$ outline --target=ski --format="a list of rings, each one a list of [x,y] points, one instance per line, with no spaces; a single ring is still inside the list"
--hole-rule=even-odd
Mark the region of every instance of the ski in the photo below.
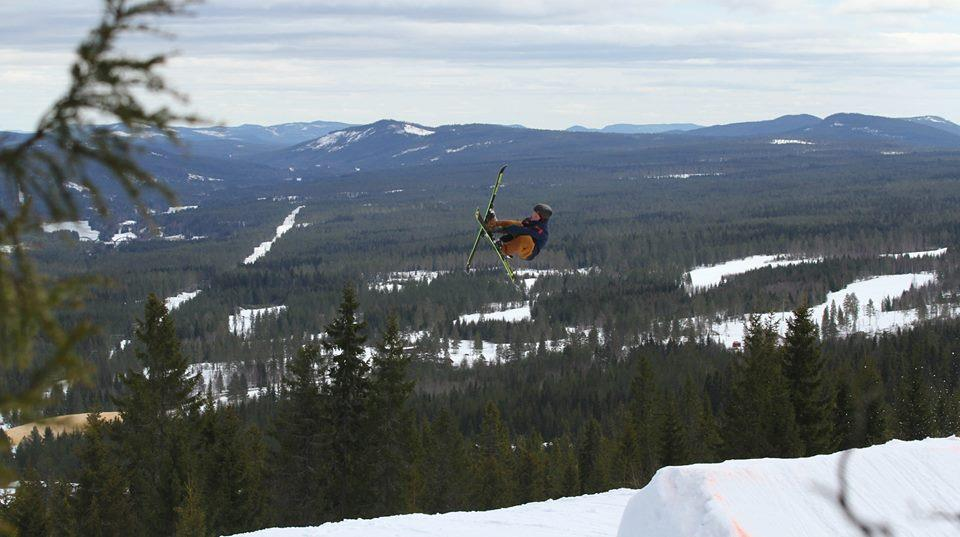
[[[486,217],[493,208],[494,202],[499,188],[502,182],[504,172],[507,166],[505,165],[500,168],[495,184],[493,186],[491,196],[485,211],[484,210],[482,220],[486,220]],[[469,270],[471,265],[480,241],[485,231],[481,223],[481,229],[478,233],[467,260],[465,270]],[[480,211],[478,207],[477,213],[479,216]]]
[[[479,209],[476,213],[476,219],[480,228],[479,233],[486,238],[497,254],[512,283],[522,289],[521,285],[517,280],[514,271],[493,238],[484,226],[484,221],[480,216]]]

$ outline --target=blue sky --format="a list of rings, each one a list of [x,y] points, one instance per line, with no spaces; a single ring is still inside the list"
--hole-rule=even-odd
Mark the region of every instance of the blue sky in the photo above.
[[[162,26],[178,36],[173,42],[136,43],[136,47],[178,51],[166,72],[177,88],[191,95],[191,108],[218,122],[263,124],[320,119],[362,123],[388,117],[430,125],[473,122],[516,123],[543,128],[563,128],[575,124],[692,122],[710,124],[768,118],[791,113],[827,114],[844,111],[893,116],[934,114],[960,121],[960,0],[843,0],[835,2],[788,0],[641,1],[615,0],[457,0],[210,0],[192,9],[194,16],[166,21]],[[29,129],[63,86],[74,45],[98,18],[99,0],[36,2],[0,0],[0,129]]]

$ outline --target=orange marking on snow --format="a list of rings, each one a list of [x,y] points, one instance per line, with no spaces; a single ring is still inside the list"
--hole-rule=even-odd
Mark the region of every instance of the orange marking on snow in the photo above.
[[[750,537],[750,534],[740,526],[738,522],[734,521],[733,520],[733,524],[735,532],[737,537]]]

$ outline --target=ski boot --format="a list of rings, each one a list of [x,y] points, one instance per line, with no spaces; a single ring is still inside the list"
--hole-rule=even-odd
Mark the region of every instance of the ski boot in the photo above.
[[[489,233],[492,228],[490,224],[496,220],[496,216],[494,210],[491,208],[487,213],[484,222],[484,227]]]

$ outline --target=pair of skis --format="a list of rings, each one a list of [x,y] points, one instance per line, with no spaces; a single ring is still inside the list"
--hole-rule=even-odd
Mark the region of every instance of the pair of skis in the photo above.
[[[486,228],[485,223],[489,214],[492,210],[497,193],[501,185],[506,165],[504,165],[500,170],[492,190],[491,196],[485,211],[481,213],[480,208],[477,208],[475,215],[479,228],[478,232],[466,264],[466,270],[470,269],[472,262],[481,239],[485,237],[496,253],[500,260],[511,282],[518,286],[520,285],[512,268],[493,238]]]

